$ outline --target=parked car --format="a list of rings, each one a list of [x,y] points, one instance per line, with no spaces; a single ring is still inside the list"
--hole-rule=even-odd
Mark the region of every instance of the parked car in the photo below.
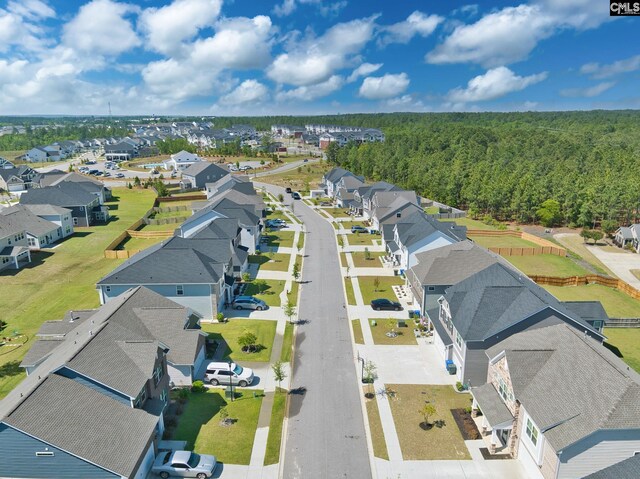
[[[178,450],[159,453],[152,467],[152,472],[158,474],[161,478],[166,479],[172,476],[204,479],[212,476],[217,464],[216,456],[206,455],[200,455],[190,451],[182,451]]]
[[[320,203],[320,206],[332,206],[332,203],[327,201],[324,201]]]
[[[392,301],[388,299],[382,298],[375,299],[371,302],[371,306],[375,311],[386,310],[399,311],[403,309],[400,303]]]
[[[301,199],[301,195],[297,192],[293,192],[291,195],[294,200],[299,200]]]
[[[291,194],[292,193],[292,189],[289,187],[287,187],[285,191],[286,191],[287,194]]]
[[[117,178],[123,178],[126,176],[122,173],[118,173],[114,176]]]
[[[103,176],[103,172],[101,171],[97,171],[95,174],[95,176]]]
[[[265,302],[259,299],[252,296],[237,296],[232,303],[232,307],[237,310],[247,309],[252,310],[257,310],[259,311],[269,309]]]
[[[106,170],[103,174],[104,177],[110,177],[111,175],[111,173],[107,171]]]
[[[98,171],[100,170],[95,169],[92,169],[88,171],[88,174],[91,175],[95,175],[100,172]]]
[[[302,161],[304,162],[308,162],[309,160],[310,159],[306,158]]]
[[[252,384],[255,376],[251,368],[244,368],[238,364],[225,362],[212,362],[207,365],[207,368],[205,374],[205,381],[209,382],[212,385],[216,386],[220,384],[225,385],[233,384],[241,387],[245,387]]]
[[[368,233],[368,232],[367,228],[357,225],[353,225],[351,228],[351,232],[354,233]]]
[[[287,226],[287,222],[281,219],[270,219],[265,222],[265,225],[270,228],[282,228]]]

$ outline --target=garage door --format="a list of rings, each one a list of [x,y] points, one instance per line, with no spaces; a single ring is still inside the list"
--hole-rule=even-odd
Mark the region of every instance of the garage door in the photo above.
[[[146,453],[135,476],[135,479],[143,479],[147,477],[152,467],[155,456],[154,455],[154,447],[152,443]]]

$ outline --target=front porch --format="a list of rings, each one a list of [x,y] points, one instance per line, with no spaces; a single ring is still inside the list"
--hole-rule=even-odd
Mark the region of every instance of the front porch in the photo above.
[[[490,455],[511,455],[513,451],[511,447],[511,435],[515,419],[491,383],[488,383],[484,385],[470,390],[473,397],[472,410],[472,416],[481,434]]]
[[[0,269],[8,268],[12,264],[15,269],[20,269],[20,264],[26,264],[31,262],[30,252],[28,247],[20,246],[16,246],[12,247],[6,247],[0,251]]]

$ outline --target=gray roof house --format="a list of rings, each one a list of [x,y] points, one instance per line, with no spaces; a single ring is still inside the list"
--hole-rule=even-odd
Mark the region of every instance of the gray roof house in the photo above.
[[[640,454],[634,454],[634,455],[622,461],[588,475],[583,479],[637,479],[640,475]]]
[[[438,300],[440,304],[438,318],[430,316],[435,328],[434,344],[445,360],[452,360],[456,366],[458,379],[464,383],[478,386],[486,382],[487,364],[486,350],[498,342],[521,331],[561,323],[565,323],[601,342],[606,338],[585,320],[527,277],[500,262],[497,262],[447,289],[445,294]]]
[[[333,198],[338,190],[338,185],[341,179],[347,176],[353,177],[363,183],[364,181],[364,177],[356,175],[349,171],[339,167],[336,167],[331,170],[323,175],[321,186],[323,186],[328,196]]]
[[[337,181],[335,188],[335,195],[336,203],[339,207],[348,208],[352,206],[352,200],[354,200],[353,192],[365,185],[363,178],[349,175],[345,175]]]
[[[482,411],[481,425],[486,434],[491,433],[492,450],[512,455],[524,465],[526,470],[539,472],[539,478],[581,478],[631,458],[640,450],[640,376],[599,342],[566,324],[558,324],[525,331],[505,338],[486,351],[489,363],[486,385],[470,389],[474,399],[473,409]],[[633,464],[620,465],[624,472],[628,466],[638,466],[637,461]]]
[[[203,161],[192,164],[184,169],[182,173],[181,184],[181,188],[186,189],[195,188],[200,189],[204,189],[207,183],[214,183],[226,176],[230,176],[229,171],[213,163]]]
[[[254,187],[248,176],[244,175],[228,175],[230,176],[225,176],[214,182],[206,183],[206,190],[207,198],[210,199],[230,189],[233,189],[249,195],[254,195],[256,192]]]
[[[357,216],[363,216],[369,220],[372,209],[372,199],[376,192],[381,191],[401,190],[402,189],[390,183],[381,181],[369,185],[361,186],[354,191],[354,201],[351,207],[352,212]]]
[[[156,299],[135,288],[100,309],[73,328],[30,374],[0,402],[0,476],[34,478],[130,478],[147,477],[155,457],[156,442],[164,430],[163,411],[167,403],[169,384],[166,358],[168,347],[156,339],[150,339],[141,322],[114,319],[120,312],[126,315],[129,308],[153,307]]]
[[[16,205],[0,210],[0,223],[6,224],[13,223],[16,229],[25,231],[27,236],[28,246],[30,250],[37,250],[48,247],[66,236],[62,227],[57,224],[42,218],[35,214],[24,205]]]
[[[636,253],[640,253],[640,224],[634,224],[627,227],[620,227],[616,232],[614,238],[614,242],[619,246],[623,248],[627,247],[629,244],[633,248]]]
[[[100,280],[97,284],[101,304],[107,303],[131,288],[137,286],[145,286],[155,292],[177,303],[189,308],[206,319],[213,319],[232,298],[234,260],[239,261],[247,256],[237,249],[229,238],[188,238],[174,237],[168,240],[148,248],[130,258]]]
[[[100,197],[100,204],[103,204],[112,197],[111,189],[107,187],[100,181],[85,175],[83,175],[73,172],[65,172],[58,170],[54,170],[46,173],[40,173],[38,176],[39,187],[54,186],[64,182],[74,182],[88,192]]]
[[[182,170],[198,162],[202,161],[197,155],[183,150],[179,152],[171,155],[170,159],[163,161],[163,167],[168,170],[176,170],[174,171]]]
[[[27,233],[24,229],[24,225],[18,222],[13,220],[8,216],[0,215],[0,270],[10,268],[19,269],[22,264],[31,262],[31,256],[28,245]]]
[[[22,191],[33,187],[34,180],[39,175],[36,171],[29,167],[22,164],[21,166],[13,168],[0,168],[0,189],[11,192]]]

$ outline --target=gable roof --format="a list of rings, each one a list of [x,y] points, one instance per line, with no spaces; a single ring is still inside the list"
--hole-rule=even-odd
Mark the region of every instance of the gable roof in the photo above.
[[[204,173],[208,175],[212,175],[215,180],[216,181],[225,176],[230,174],[228,170],[224,169],[217,165],[206,161],[194,163],[183,170],[182,175],[192,176],[196,176]]]
[[[179,163],[180,162],[185,162],[200,161],[200,158],[195,154],[188,152],[184,150],[181,150],[180,152],[173,154],[170,156],[170,160],[166,160],[168,161],[173,160]]]
[[[494,358],[504,351],[514,389],[514,394],[553,447],[558,452],[597,431],[603,429],[640,429],[640,376],[602,345],[565,324],[528,330],[509,337],[486,351],[488,357]]]
[[[596,320],[607,321],[609,318],[601,302],[599,301],[563,301],[562,304],[570,310],[586,320]]]
[[[53,205],[47,204],[26,204],[25,207],[35,214],[39,216],[57,215],[61,215],[70,214],[72,211],[69,209]]]
[[[457,227],[457,224],[449,222],[443,223],[421,211],[416,211],[400,221],[395,226],[400,242],[403,246],[408,247],[437,232],[444,234],[453,241],[460,241],[466,239],[466,227]]]
[[[637,479],[640,475],[640,454],[635,454],[635,455],[601,470],[584,477],[583,479]]]
[[[0,209],[0,232],[7,229],[17,231],[25,231],[34,236],[39,236],[47,234],[57,230],[60,227],[54,223],[41,218],[32,212],[23,205],[15,205],[7,208]]]
[[[355,175],[351,172],[347,170],[340,167],[335,167],[327,173],[325,173],[324,177],[325,181],[332,183],[336,183],[342,178],[346,176],[351,176],[363,180],[363,177],[359,177]]]
[[[453,324],[465,341],[482,341],[504,330],[537,313],[548,310],[548,316],[565,317],[578,324],[582,331],[588,331],[604,340],[604,336],[596,331],[578,315],[570,311],[552,295],[525,276],[499,262],[493,264],[447,289],[444,297],[449,305]]]
[[[129,477],[134,473],[137,464],[155,430],[158,418],[140,409],[132,408],[75,381],[55,374],[50,374],[40,384],[10,415],[3,419],[6,424],[63,450],[125,477]]]
[[[79,185],[72,182],[63,182],[57,185],[41,188],[28,189],[20,198],[20,204],[49,204],[57,206],[86,206],[93,202],[96,198],[96,196],[88,192]]]

